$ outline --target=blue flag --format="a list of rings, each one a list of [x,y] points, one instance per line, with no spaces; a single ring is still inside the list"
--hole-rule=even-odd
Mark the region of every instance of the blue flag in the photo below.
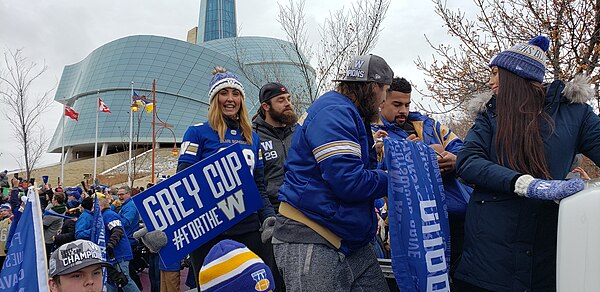
[[[94,221],[91,232],[91,241],[97,244],[101,248],[103,260],[106,260],[106,251],[105,232],[105,228],[103,219],[100,206],[97,196],[96,194],[94,197]]]
[[[94,195],[94,220],[91,232],[91,238],[90,236],[91,241],[95,243],[100,247],[102,259],[106,261],[107,257],[106,248],[105,227],[101,210],[97,195]],[[106,268],[103,268],[103,283],[106,283],[107,279],[107,275]]]
[[[180,260],[203,244],[225,231],[262,207],[262,201],[240,145],[234,144],[212,155],[180,172],[168,179],[137,195],[132,198],[148,230],[161,230],[165,232],[168,240],[166,245],[158,252],[164,265],[168,266]]]
[[[28,200],[14,233],[4,264],[0,272],[0,291],[49,291],[48,282],[48,277],[41,210],[39,202],[39,197],[33,187],[30,187],[28,193]]]
[[[385,139],[385,157],[389,175],[388,193],[390,240],[392,255],[392,266],[396,280],[401,291],[450,291],[448,274],[450,253],[448,215],[441,175],[439,169],[435,152],[422,142],[414,142],[402,140]]]

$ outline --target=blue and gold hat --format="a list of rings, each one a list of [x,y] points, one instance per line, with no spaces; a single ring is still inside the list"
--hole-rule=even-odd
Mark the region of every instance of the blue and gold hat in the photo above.
[[[537,81],[541,83],[543,81],[545,73],[546,53],[549,47],[549,39],[544,36],[537,36],[529,41],[528,43],[522,43],[515,45],[509,49],[501,52],[492,58],[489,64],[490,67],[495,66],[505,69],[523,78]]]
[[[227,88],[231,88],[238,89],[241,93],[243,98],[245,96],[245,92],[243,86],[236,75],[222,67],[215,67],[212,72],[213,76],[209,85],[209,101],[211,101],[221,89]]]
[[[251,251],[244,245],[238,242],[226,239],[221,241],[212,247],[205,259],[199,274],[199,283],[200,291],[205,292],[212,291],[274,291],[275,285],[272,274],[268,266],[255,253]]]

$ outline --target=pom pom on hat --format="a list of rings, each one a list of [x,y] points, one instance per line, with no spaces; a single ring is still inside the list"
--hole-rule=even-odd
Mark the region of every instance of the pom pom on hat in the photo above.
[[[201,292],[216,291],[274,291],[275,285],[272,274],[268,266],[254,253],[241,243],[231,240],[226,239],[221,241],[212,247],[205,259],[199,274],[199,286]]]
[[[244,88],[237,77],[232,72],[228,71],[223,67],[218,66],[213,69],[211,73],[214,75],[209,85],[210,88],[208,93],[209,97],[209,101],[211,101],[221,89],[228,88],[232,88],[236,89],[240,91],[244,98],[245,94]]]
[[[528,44],[536,46],[543,50],[546,53],[549,48],[550,43],[548,38],[544,36],[536,36],[535,38],[531,39],[528,43]]]
[[[490,67],[497,66],[513,73],[523,78],[540,82],[543,82],[545,73],[546,53],[549,47],[549,39],[544,36],[538,36],[525,43],[517,44],[507,50],[501,52],[492,58],[489,64]]]

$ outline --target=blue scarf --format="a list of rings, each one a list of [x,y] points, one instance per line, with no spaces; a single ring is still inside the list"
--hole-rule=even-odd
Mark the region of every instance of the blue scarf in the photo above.
[[[401,291],[449,291],[449,267],[450,253],[448,215],[441,175],[438,167],[435,151],[421,142],[412,142],[404,140],[385,139],[385,157],[389,175],[388,193],[390,240],[392,255],[392,266],[396,280]]]

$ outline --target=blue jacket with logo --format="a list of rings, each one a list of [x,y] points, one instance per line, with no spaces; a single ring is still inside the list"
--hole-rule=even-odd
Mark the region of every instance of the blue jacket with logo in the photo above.
[[[496,99],[489,96],[477,99],[475,108],[479,112],[474,125],[469,131],[457,158],[457,172],[461,177],[475,186],[467,208],[465,224],[465,239],[463,252],[454,277],[483,288],[494,291],[556,291],[556,268],[558,205],[552,201],[543,201],[519,196],[514,193],[514,184],[517,178],[523,174],[510,168],[500,165],[496,158],[495,136],[497,124]],[[565,83],[561,81],[555,81],[546,88],[547,93],[544,110],[552,118],[554,130],[549,134],[542,134],[545,156],[551,176],[556,179],[563,179],[570,170],[571,164],[576,154],[581,153],[593,160],[596,165],[600,165],[600,119],[585,101],[594,95],[589,84],[578,84],[577,77],[575,82]],[[543,133],[549,132],[548,126],[542,124]]]
[[[136,246],[137,242],[133,236],[133,233],[140,229],[139,225],[140,217],[136,207],[132,199],[128,198],[123,204],[118,214],[121,218],[125,232],[131,246]]]
[[[322,96],[311,105],[299,120],[296,126],[286,165],[287,172],[279,194],[279,200],[290,204],[311,219],[333,232],[342,239],[340,251],[347,254],[368,244],[373,238],[376,232],[377,222],[374,206],[374,200],[386,195],[388,181],[387,174],[382,170],[368,170],[371,145],[370,147],[368,135],[372,134],[365,129],[365,124],[355,106],[346,96],[334,91],[330,91]]]
[[[108,244],[111,240],[111,236],[116,233],[120,234],[117,229],[123,230],[123,225],[120,216],[109,208],[102,211],[102,215],[105,226],[105,237]],[[113,248],[114,258],[110,258],[108,259],[111,264],[118,262],[128,261],[133,259],[133,256],[131,246],[126,236],[122,236]]]

